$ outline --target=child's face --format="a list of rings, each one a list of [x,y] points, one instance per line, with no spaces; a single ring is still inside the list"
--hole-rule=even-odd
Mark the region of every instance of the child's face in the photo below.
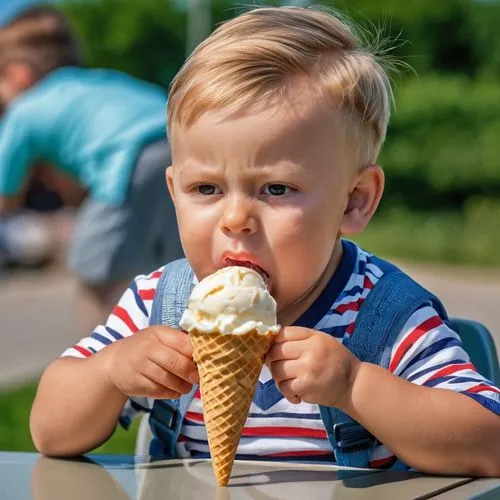
[[[339,240],[356,170],[342,164],[339,143],[335,133],[335,120],[319,111],[309,91],[302,91],[292,99],[282,99],[279,106],[270,106],[261,111],[230,115],[218,112],[207,112],[192,127],[182,132],[174,127],[171,136],[173,164],[167,171],[167,179],[175,204],[181,237],[185,253],[199,280],[224,266],[241,264],[255,267],[268,278],[271,292],[277,301],[279,310],[297,305],[309,294],[328,272],[332,274],[341,252]]]

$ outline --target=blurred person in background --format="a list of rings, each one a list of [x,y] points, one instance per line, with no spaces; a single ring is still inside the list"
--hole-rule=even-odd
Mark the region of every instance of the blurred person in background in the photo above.
[[[183,256],[174,211],[165,183],[164,170],[170,163],[170,151],[165,136],[166,119],[165,112],[167,96],[163,89],[115,71],[85,68],[79,42],[69,22],[61,12],[49,6],[27,8],[0,30],[0,102],[5,111],[0,126],[0,214],[15,210],[23,201],[34,165],[43,164],[43,176],[63,198],[85,199],[79,208],[67,256],[69,268],[76,273],[81,284],[82,329],[103,320],[125,288],[130,279],[141,270],[154,269],[163,263]]]
[[[0,273],[19,269],[45,267],[59,267],[64,261],[68,246],[70,242],[76,209],[84,199],[86,194],[74,180],[59,173],[55,178],[53,166],[41,163],[34,166],[25,187],[25,193],[21,196],[22,204],[16,209],[0,215]]]

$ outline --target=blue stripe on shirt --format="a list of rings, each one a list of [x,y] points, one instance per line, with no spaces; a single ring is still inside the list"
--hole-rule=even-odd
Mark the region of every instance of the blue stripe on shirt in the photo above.
[[[129,289],[132,290],[135,301],[136,304],[141,311],[146,316],[148,316],[147,310],[141,297],[138,290],[136,281],[134,280],[130,283]]]
[[[91,338],[93,338],[98,341],[105,345],[110,345],[113,341],[96,332],[95,332],[91,334]]]
[[[500,402],[489,397],[476,393],[471,393],[464,391],[460,393],[468,396],[475,400],[483,406],[495,413],[495,414],[500,415]]]
[[[447,362],[443,362],[443,363],[426,368],[417,372],[407,379],[407,380],[411,382],[421,377],[422,376],[431,372],[436,372],[440,369],[446,367],[450,365],[459,364],[466,364],[466,361],[462,359],[454,359]]]
[[[292,413],[283,412],[281,413],[260,414],[256,413],[249,413],[248,417],[253,418],[295,418],[315,420],[322,420],[319,413],[315,414],[315,413],[308,414]]]
[[[462,377],[451,374],[446,376],[436,378],[426,382],[423,386],[430,387],[434,387],[439,384],[447,382],[460,383],[467,383],[471,382],[476,384],[481,382],[485,379],[478,374],[478,378],[468,377]]]
[[[305,420],[321,420],[321,417],[319,413],[311,413],[307,414],[293,413],[284,412],[280,413],[271,413],[267,414],[263,413],[262,414],[256,413],[249,413],[248,418],[260,419],[265,418],[265,419],[274,418],[288,418],[292,419],[295,418]],[[199,424],[190,420],[188,425],[204,425],[201,423]]]
[[[120,334],[120,333],[113,329],[108,326],[105,326],[105,330],[114,338],[117,340],[119,340],[123,339],[123,335]]]
[[[306,456],[302,455],[295,456],[277,457],[262,455],[240,454],[235,455],[237,460],[247,460],[269,462],[283,462],[284,459],[288,462],[297,462],[304,463],[315,462],[313,463],[323,462],[331,464],[336,462],[334,453],[330,454],[322,454]],[[204,459],[209,459],[211,455],[207,452],[203,452],[195,450],[190,451],[191,458]],[[331,471],[325,471],[325,477],[331,475]],[[351,471],[342,471],[348,473]],[[359,472],[355,473],[359,475]]]
[[[411,358],[402,371],[399,372],[399,375],[403,377],[405,372],[409,370],[413,366],[419,362],[440,352],[447,348],[456,346],[461,348],[461,343],[458,338],[452,337],[446,337],[435,342],[420,352],[415,356]]]

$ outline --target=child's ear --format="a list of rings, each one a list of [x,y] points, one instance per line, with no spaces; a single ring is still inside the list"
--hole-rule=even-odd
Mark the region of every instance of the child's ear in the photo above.
[[[364,168],[358,173],[353,181],[344,215],[340,229],[341,233],[346,235],[359,233],[366,227],[374,214],[377,208],[383,193],[385,179],[383,171],[380,166],[374,164]]]
[[[167,185],[170,195],[173,201],[175,202],[174,184],[173,179],[173,166],[171,165],[167,167],[165,172]]]

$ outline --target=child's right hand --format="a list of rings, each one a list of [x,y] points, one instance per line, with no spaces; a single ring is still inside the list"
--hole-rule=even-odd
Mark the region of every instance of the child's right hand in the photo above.
[[[191,390],[193,384],[199,381],[197,368],[192,358],[192,348],[188,334],[166,326],[151,326],[133,335],[108,346],[99,353],[102,357],[106,374],[113,385],[127,396],[137,396],[166,399],[175,399]]]

